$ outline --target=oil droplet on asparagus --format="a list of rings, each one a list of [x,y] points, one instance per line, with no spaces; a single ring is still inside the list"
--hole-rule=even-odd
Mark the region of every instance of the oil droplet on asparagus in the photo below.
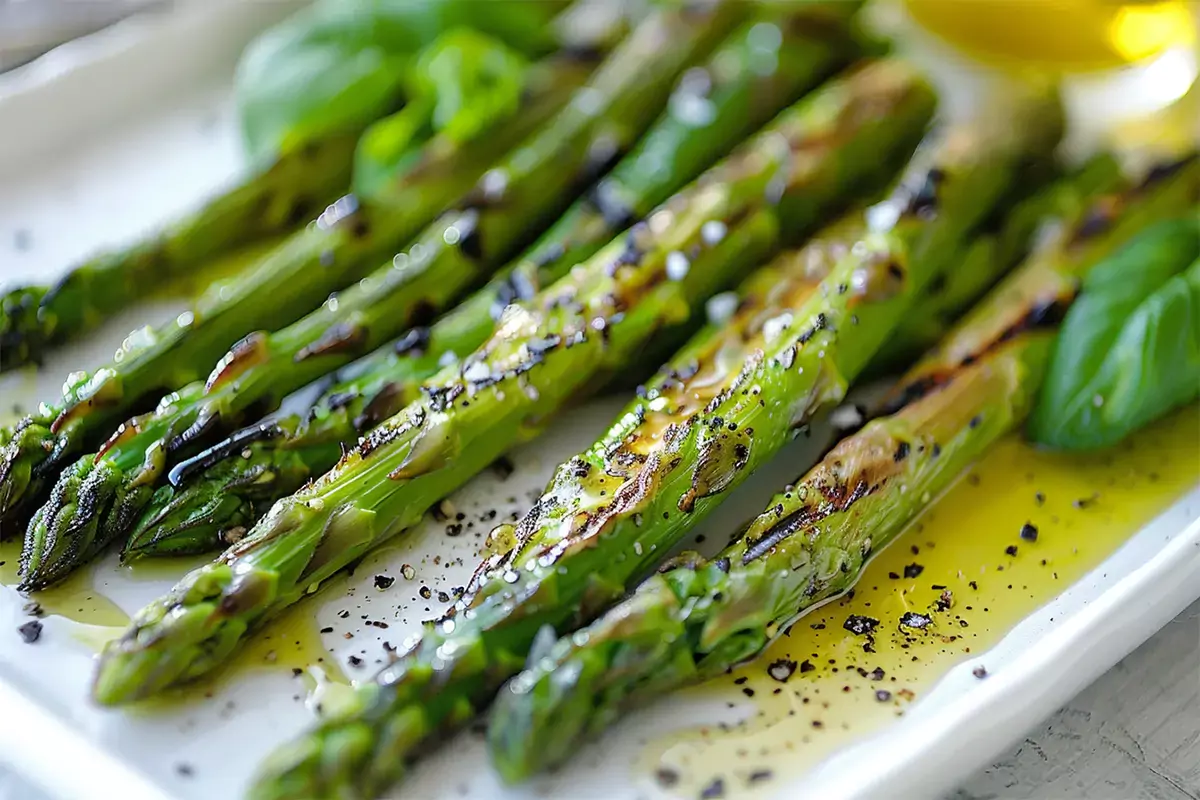
[[[1157,423],[1116,448],[1098,454],[1066,455],[1039,451],[1014,435],[1002,441],[868,567],[853,593],[803,616],[757,660],[689,693],[710,702],[715,699],[749,708],[743,722],[684,731],[653,741],[642,753],[638,770],[678,797],[696,797],[718,784],[726,797],[776,794],[783,780],[804,772],[826,756],[900,716],[956,664],[976,658],[986,667],[986,652],[1023,619],[1074,583],[1200,481],[1200,415],[1192,405]],[[843,627],[852,614],[879,621],[872,636],[856,635]]]

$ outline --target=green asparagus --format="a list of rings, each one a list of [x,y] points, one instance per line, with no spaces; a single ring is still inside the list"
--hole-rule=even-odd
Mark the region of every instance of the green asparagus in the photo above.
[[[84,333],[118,309],[157,290],[165,280],[183,277],[215,256],[245,244],[289,231],[311,219],[351,185],[351,169],[359,137],[371,124],[403,102],[413,103],[413,65],[421,50],[469,19],[470,27],[501,48],[512,48],[527,56],[545,53],[559,43],[569,47],[578,36],[565,29],[572,12],[545,24],[562,4],[529,0],[493,0],[485,10],[468,3],[385,4],[336,0],[311,6],[259,37],[246,51],[236,74],[238,112],[252,169],[249,175],[196,211],[131,246],[90,258],[53,286],[20,286],[0,296],[0,372],[39,360],[47,348]],[[418,138],[405,144],[414,145],[430,135],[426,124]]]
[[[180,278],[213,258],[243,245],[288,231],[307,220],[347,189],[358,130],[329,136],[285,155],[267,169],[256,172],[194,212],[152,236],[129,247],[95,256],[73,268],[53,286],[31,285],[16,287],[0,297],[0,372],[40,360],[47,349],[90,330],[118,310],[158,289],[165,279]]]
[[[569,759],[583,740],[597,734],[631,708],[648,704],[673,689],[710,678],[759,653],[799,612],[851,587],[870,554],[889,544],[922,507],[1029,410],[1049,348],[1046,333],[1031,332],[999,349],[894,416],[874,421],[833,449],[822,462],[793,486],[771,498],[769,509],[752,522],[736,543],[711,560],[686,553],[641,585],[633,595],[587,627],[530,652],[527,668],[499,693],[489,726],[488,741],[493,764],[504,780],[514,783]]]
[[[1120,165],[1110,153],[1100,153],[1047,186],[1056,172],[1050,164],[1034,164],[1018,182],[1017,191],[1001,203],[1002,213],[987,224],[988,231],[974,241],[959,268],[927,288],[923,305],[927,312],[904,319],[893,338],[876,354],[864,375],[879,376],[894,373],[898,365],[910,364],[944,337],[959,318],[973,306],[1008,272],[1027,256],[1047,220],[1074,213],[1083,204],[1100,195],[1120,188],[1123,184]]]
[[[1028,264],[999,284],[989,295],[989,300],[972,310],[955,328],[954,335],[943,340],[910,370],[900,391],[894,394],[885,410],[894,411],[914,397],[920,397],[939,384],[945,374],[970,361],[973,354],[984,351],[989,343],[1002,341],[1013,330],[1060,316],[1077,292],[1080,277],[1085,271],[1149,224],[1175,216],[1200,202],[1200,158],[1193,156],[1152,170],[1146,179],[1136,186],[1125,185],[1063,211],[1064,222],[1056,227],[1049,244],[1039,248]]]
[[[172,456],[241,421],[249,412],[273,411],[288,393],[382,344],[404,328],[451,304],[458,295],[487,275],[566,204],[616,154],[628,148],[649,125],[668,96],[675,78],[698,56],[705,55],[738,12],[726,4],[709,13],[669,10],[651,16],[616,50],[561,114],[485,174],[463,208],[446,213],[431,225],[406,251],[288,328],[273,333],[253,332],[233,347],[203,384],[183,388],[153,413],[130,421],[94,455],[85,456],[63,472],[47,503],[35,513],[27,532],[19,570],[23,589],[40,589],[62,578],[129,529],[150,498]]]
[[[847,59],[854,49],[841,28],[814,17],[809,6],[800,6],[784,15],[750,20],[716,51],[706,65],[686,72],[659,120],[626,157],[582,198],[521,258],[497,274],[484,288],[430,327],[410,330],[402,339],[359,361],[325,391],[308,412],[256,423],[173,468],[170,484],[157,489],[125,547],[126,557],[205,552],[239,539],[277,499],[298,490],[307,480],[328,471],[364,431],[396,413],[414,399],[421,383],[436,373],[443,359],[470,352],[487,340],[501,311],[512,301],[527,299],[593,254],[628,222],[642,217],[717,158]]]
[[[206,672],[224,661],[245,635],[379,543],[417,523],[426,509],[530,433],[556,410],[632,360],[648,339],[685,327],[706,299],[777,244],[781,227],[798,236],[864,187],[884,180],[885,164],[909,152],[932,113],[932,91],[912,69],[897,61],[870,65],[804,99],[723,161],[535,298],[509,307],[489,340],[460,363],[451,365],[422,387],[422,397],[367,435],[331,472],[275,506],[250,534],[216,561],[187,575],[173,591],[138,614],[127,634],[105,648],[92,693],[100,703],[113,704],[136,700]]]
[[[430,626],[412,647],[309,735],[279,753],[267,766],[253,797],[329,796],[356,790],[369,795],[397,775],[419,746],[464,724],[520,666],[542,630],[564,632],[603,611],[751,472],[768,458],[821,407],[836,402],[930,280],[950,267],[968,235],[1010,186],[1021,160],[1032,152],[1049,152],[1057,141],[1061,124],[1056,105],[1030,99],[1012,109],[1017,124],[952,130],[937,144],[921,149],[896,191],[857,220],[860,232],[849,247],[825,246],[753,277],[737,314],[729,323],[711,325],[679,353],[593,448],[560,466],[547,491],[512,532],[516,547],[485,562],[454,611]],[[832,269],[814,289],[807,270]]]
[[[627,709],[643,706],[676,687],[711,678],[758,654],[803,611],[852,587],[870,555],[888,545],[920,511],[1001,435],[1016,428],[1030,411],[1047,370],[1057,316],[1045,314],[1044,296],[1012,288],[1040,284],[1054,296],[1061,287],[1079,277],[1149,221],[1197,202],[1196,174],[1168,186],[1146,187],[1152,197],[1135,191],[1118,227],[1097,230],[1093,213],[1081,213],[951,333],[941,347],[901,382],[904,387],[921,386],[921,393],[901,392],[907,403],[892,416],[878,419],[837,445],[815,468],[775,497],[738,537],[711,561],[687,553],[641,585],[633,595],[592,624],[531,654],[526,668],[499,696],[489,728],[490,751],[499,773],[513,782],[567,760],[583,739],[601,731]],[[1108,196],[1091,208],[1107,216],[1113,198]],[[934,363],[940,378],[935,384],[923,380]],[[981,328],[1004,334],[979,336]],[[1061,295],[1057,301],[1070,304],[1072,295]]]
[[[360,204],[351,194],[333,203],[309,228],[292,236],[238,279],[211,288],[192,309],[159,330],[144,329],[131,335],[112,363],[91,375],[81,372],[69,375],[60,401],[41,405],[0,439],[8,439],[0,458],[0,522],[22,521],[45,498],[44,491],[70,458],[85,447],[101,444],[96,439],[157,392],[169,391],[203,378],[208,367],[254,325],[277,327],[290,323],[340,287],[349,284],[392,255],[451,203],[468,191],[489,166],[559,110],[585,79],[591,63],[565,53],[538,65],[530,73],[530,102],[512,119],[503,120],[476,140],[461,146],[442,136],[428,142],[398,181],[385,205]]]

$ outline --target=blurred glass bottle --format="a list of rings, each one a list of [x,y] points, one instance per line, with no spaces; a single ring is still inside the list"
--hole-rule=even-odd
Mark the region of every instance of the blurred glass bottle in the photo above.
[[[1172,49],[1193,47],[1197,39],[1192,7],[1200,3],[1175,0],[1164,2],[1134,2],[1114,0],[905,0],[910,14],[923,28],[969,52],[976,59],[1001,65],[1007,63],[1059,72],[1082,72],[1110,69],[1150,60]]]
[[[1180,150],[1200,143],[1200,86],[1196,85],[1200,56],[1200,0],[902,0],[910,20],[975,61],[1005,70],[1036,71],[1062,76],[1069,106],[1085,127],[1101,127],[1124,149]]]

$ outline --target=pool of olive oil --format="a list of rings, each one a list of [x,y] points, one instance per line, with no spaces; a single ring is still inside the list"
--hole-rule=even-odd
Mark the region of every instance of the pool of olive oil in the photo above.
[[[130,706],[129,713],[156,715],[183,711],[188,705],[208,702],[217,694],[224,691],[241,678],[254,673],[272,673],[297,679],[302,691],[293,699],[302,700],[309,709],[318,714],[327,712],[343,701],[352,688],[350,682],[330,650],[322,640],[311,601],[305,600],[297,604],[264,626],[256,635],[249,637],[224,666],[197,680]]]
[[[987,651],[1024,618],[1078,580],[1200,480],[1200,409],[1192,405],[1157,423],[1120,446],[1099,454],[1067,455],[1040,451],[1013,435],[998,444],[867,568],[853,593],[803,616],[757,660],[690,692],[754,707],[741,723],[686,730],[651,742],[643,752],[638,768],[677,797],[746,796],[779,792],[781,780],[803,772],[838,748],[900,716],[958,662]],[[871,635],[854,634],[843,626],[852,614],[877,623]],[[909,611],[932,620],[926,628],[902,627],[898,621]]]
[[[97,590],[94,584],[94,568],[85,568],[74,573],[64,581],[46,590],[30,593],[27,600],[40,606],[40,614],[60,616],[81,624],[100,627],[124,626],[130,618],[114,603]],[[0,586],[15,587],[19,582],[17,573],[19,564],[21,541],[19,537],[0,544]]]

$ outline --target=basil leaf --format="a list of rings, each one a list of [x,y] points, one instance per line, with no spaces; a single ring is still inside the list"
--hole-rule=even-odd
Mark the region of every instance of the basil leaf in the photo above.
[[[1050,365],[1050,371],[1029,425],[1033,440],[1060,449],[1082,450],[1108,447],[1157,417],[1200,396],[1200,216],[1158,224],[1145,231],[1110,258],[1096,265],[1085,278],[1081,295],[1068,311]]]
[[[385,200],[387,192],[396,176],[404,174],[416,152],[414,146],[425,140],[431,134],[432,102],[425,99],[412,100],[404,109],[369,126],[358,142],[354,156],[351,191],[360,197],[376,200]]]
[[[386,194],[396,175],[405,173],[415,153],[414,146],[436,132],[455,142],[467,142],[496,121],[517,111],[527,75],[528,60],[496,39],[463,27],[444,34],[421,52],[409,74],[409,103],[404,109],[371,125],[360,139],[355,156],[352,190],[360,196],[386,202]]]
[[[491,34],[523,53],[541,53],[554,47],[554,30],[550,20],[564,4],[561,0],[320,0],[259,37],[247,50],[239,64],[235,82],[235,93],[247,152],[254,163],[264,163],[331,132],[358,131],[401,105],[406,98],[408,73],[418,51],[452,28],[466,26]]]
[[[434,98],[433,117],[434,130],[445,134],[458,143],[468,141],[496,120],[512,114],[517,110],[524,86],[528,62],[518,53],[504,46],[502,42],[469,29],[464,28],[449,32],[424,51],[418,61],[414,74],[422,86],[419,91],[422,96]]]

